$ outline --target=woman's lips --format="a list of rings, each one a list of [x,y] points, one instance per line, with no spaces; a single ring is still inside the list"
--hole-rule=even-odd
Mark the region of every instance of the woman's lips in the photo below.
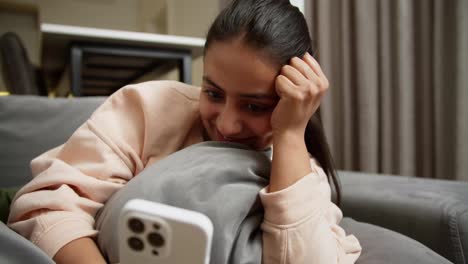
[[[219,130],[216,129],[216,139],[217,141],[232,142],[237,143],[246,144],[252,141],[253,137],[241,138],[231,138],[223,136],[219,131]]]

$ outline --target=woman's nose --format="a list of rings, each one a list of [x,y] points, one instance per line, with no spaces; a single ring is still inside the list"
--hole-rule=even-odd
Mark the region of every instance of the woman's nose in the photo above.
[[[217,129],[221,132],[223,136],[228,137],[234,137],[238,135],[242,132],[242,124],[240,116],[235,110],[227,108],[223,109],[223,110],[218,117],[217,124]]]

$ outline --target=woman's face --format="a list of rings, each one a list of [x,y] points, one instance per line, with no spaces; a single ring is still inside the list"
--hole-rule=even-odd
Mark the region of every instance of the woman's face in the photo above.
[[[270,146],[272,142],[272,131],[270,120],[272,112],[279,98],[275,91],[275,80],[280,68],[269,61],[259,52],[248,46],[247,47],[240,38],[234,41],[218,42],[213,42],[205,54],[202,90],[200,97],[200,112],[204,127],[211,140],[235,142],[245,144],[256,150],[262,150]]]

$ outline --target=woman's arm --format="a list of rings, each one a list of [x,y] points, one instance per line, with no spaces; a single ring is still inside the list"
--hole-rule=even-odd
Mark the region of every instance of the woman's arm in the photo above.
[[[58,264],[105,264],[106,262],[100,252],[96,244],[91,238],[86,237],[74,240],[67,244],[59,250],[53,259]]]
[[[309,161],[309,157],[304,140],[304,134],[308,122],[319,106],[322,98],[329,86],[327,79],[321,70],[318,64],[312,56],[306,53],[302,59],[296,57],[291,59],[290,64],[282,67],[281,73],[276,80],[276,91],[280,99],[272,114],[271,121],[273,132],[273,152],[272,169],[271,173],[269,191],[277,191],[286,188],[304,176],[311,172]]]
[[[291,186],[276,192],[268,192],[265,187],[260,193],[260,197],[265,210],[264,220],[261,226],[263,233],[263,264],[294,264],[299,263],[322,264],[348,264],[355,263],[361,253],[361,247],[358,240],[352,235],[347,234],[339,225],[342,218],[342,212],[336,205],[331,202],[331,190],[325,173],[313,159],[311,161],[312,172],[300,179]]]
[[[360,254],[361,248],[355,236],[347,236],[342,228],[338,225],[342,218],[342,214],[339,208],[331,202],[331,190],[325,173],[309,156],[304,140],[304,134],[307,123],[319,106],[321,99],[328,87],[328,81],[317,63],[310,55],[306,54],[303,59],[293,58],[289,65],[284,66],[276,81],[276,89],[280,99],[272,115],[273,141],[273,152],[272,167],[269,186],[260,192],[260,196],[265,209],[264,221],[262,225],[263,235],[263,264],[290,264],[300,263],[323,264],[354,263]]]
[[[273,138],[273,156],[269,187],[268,192],[275,192],[284,189],[293,184],[301,178],[311,172],[309,157],[303,135],[296,135],[292,133],[284,133]],[[290,177],[285,177],[286,174]]]
[[[66,143],[41,155],[32,161],[31,167],[34,178],[17,193],[11,207],[8,222],[9,227],[28,239],[52,258],[58,253],[61,259],[74,251],[70,250],[61,250],[66,244],[75,249],[75,243],[81,238],[96,236],[94,216],[113,193],[121,188],[135,175],[145,168],[147,163],[161,158],[179,149],[186,139],[192,124],[198,112],[197,101],[199,91],[191,86],[175,82],[159,81],[129,86],[118,90],[99,107],[87,122],[80,127],[69,139]],[[183,110],[173,111],[174,105],[184,105]],[[77,253],[86,254],[82,251]]]

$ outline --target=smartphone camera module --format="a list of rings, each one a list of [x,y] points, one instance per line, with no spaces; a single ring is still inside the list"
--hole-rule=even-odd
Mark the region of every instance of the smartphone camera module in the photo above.
[[[135,251],[142,251],[144,248],[144,242],[142,240],[137,237],[130,237],[127,241],[130,248]]]
[[[140,219],[136,218],[130,218],[128,221],[128,226],[131,231],[138,234],[143,233],[145,229],[145,225],[144,224]]]
[[[153,246],[156,247],[160,247],[164,246],[165,242],[164,238],[161,234],[156,232],[151,232],[153,233],[148,234],[147,238],[149,243]]]

